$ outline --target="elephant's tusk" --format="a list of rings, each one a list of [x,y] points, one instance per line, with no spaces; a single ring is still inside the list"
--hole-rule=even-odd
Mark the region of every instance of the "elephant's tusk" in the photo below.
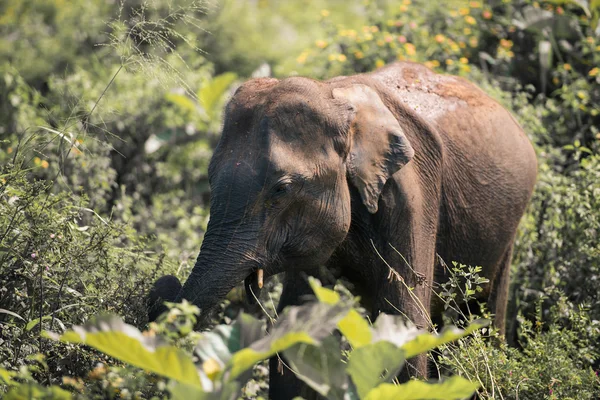
[[[263,288],[263,269],[258,269],[257,272],[257,278],[258,288],[261,289]]]

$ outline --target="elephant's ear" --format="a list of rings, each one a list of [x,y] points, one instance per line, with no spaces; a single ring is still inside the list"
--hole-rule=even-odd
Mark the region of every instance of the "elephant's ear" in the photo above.
[[[397,120],[391,112],[385,105],[376,91],[366,85],[356,84],[352,86],[332,89],[333,97],[350,105],[352,110],[349,120],[349,141],[350,147],[346,163],[348,175],[354,186],[359,190],[364,204],[371,213],[376,213],[378,209],[378,200],[384,185],[389,178],[413,158],[414,151]]]

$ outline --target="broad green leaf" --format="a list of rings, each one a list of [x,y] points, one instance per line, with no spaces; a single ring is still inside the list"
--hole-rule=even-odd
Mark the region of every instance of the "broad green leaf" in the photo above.
[[[178,381],[184,383],[200,387],[201,386],[197,370],[190,357],[176,347],[163,345],[158,338],[145,336],[136,328],[123,322],[120,318],[113,316],[103,316],[92,319],[82,326],[74,326],[72,331],[68,331],[61,335],[45,332],[45,336],[63,342],[84,344],[94,348],[108,355],[135,366]]]
[[[355,349],[351,354],[348,363],[347,370],[356,388],[360,398],[364,398],[372,389],[383,382],[387,382],[394,378],[400,371],[405,361],[404,351],[391,342],[385,341],[384,340]]]
[[[203,366],[204,371],[212,381],[219,379],[224,371],[226,366],[231,360],[233,353],[237,352],[264,337],[264,322],[261,321],[247,314],[241,313],[232,326],[221,325],[217,326],[213,331],[205,333],[198,342],[194,350]]]
[[[234,378],[238,376],[243,372],[250,368],[258,362],[286,349],[298,343],[316,344],[317,342],[306,333],[304,332],[293,332],[287,334],[272,342],[269,348],[264,351],[258,351],[251,348],[244,349],[234,355],[231,364],[232,364],[231,377]]]
[[[421,381],[410,381],[404,384],[398,385],[385,383],[370,391],[364,400],[386,400],[391,399],[414,400],[451,400],[469,398],[477,389],[479,385],[459,376],[454,376],[441,383],[432,384]]]
[[[230,72],[228,72],[217,76],[203,85],[198,92],[198,97],[208,117],[210,118],[214,117],[219,101],[224,95],[229,86],[237,79],[237,74]]]
[[[45,387],[35,383],[22,383],[10,389],[2,398],[6,400],[40,399],[57,400],[68,400],[72,399],[71,393],[57,386],[53,386]]]
[[[356,349],[371,343],[372,339],[372,330],[368,323],[355,309],[351,309],[346,316],[338,324],[338,328],[342,334],[346,337],[351,346]]]
[[[345,371],[345,365],[342,361],[341,356],[339,340],[334,336],[330,336],[323,340],[322,344],[318,346],[303,344],[298,344],[284,351],[285,357],[291,368],[296,374],[297,377],[306,383],[313,389],[323,396],[329,399],[336,399],[343,400],[347,383],[347,379]]]
[[[318,344],[334,330],[339,320],[347,314],[349,307],[342,305],[330,305],[322,303],[310,303],[299,307],[291,307],[279,319],[269,335],[234,354],[230,362],[231,368],[230,379],[234,379],[258,362],[286,349],[298,343],[313,344]]]
[[[199,400],[235,400],[240,396],[241,388],[240,384],[237,382],[232,382],[222,386],[221,389],[210,392],[204,392],[199,387],[185,384],[179,382],[171,381],[168,389],[171,395],[170,399],[177,400],[186,400],[190,399]]]
[[[7,369],[0,368],[0,380],[4,381],[6,383],[5,384],[9,385],[13,383],[12,377],[16,376],[16,374],[15,372],[6,370]]]
[[[456,340],[466,336],[490,324],[488,320],[478,320],[471,323],[466,329],[462,330],[455,327],[450,327],[446,328],[439,334],[426,333],[418,335],[417,337],[402,346],[402,347],[406,352],[406,357],[410,358],[416,355],[424,353],[439,346]]]
[[[351,309],[346,316],[339,322],[337,327],[340,331],[348,340],[351,345],[355,349],[370,343],[372,339],[371,328],[368,323],[355,309]],[[319,281],[313,278],[310,278],[309,282],[318,300],[327,304],[337,304],[340,300],[339,294],[332,290],[323,287]]]

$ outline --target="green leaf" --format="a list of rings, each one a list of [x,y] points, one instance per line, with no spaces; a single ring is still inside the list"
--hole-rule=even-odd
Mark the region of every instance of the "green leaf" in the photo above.
[[[45,332],[45,336],[63,342],[84,344],[94,348],[110,356],[135,366],[178,381],[184,383],[195,386],[201,386],[197,370],[189,356],[176,347],[163,345],[157,337],[146,337],[136,328],[123,322],[118,316],[101,316],[91,320],[82,326],[74,326],[72,331],[68,331],[61,335]]]
[[[229,400],[238,398],[242,388],[238,382],[232,382],[222,386],[221,389],[210,392],[204,392],[199,387],[185,384],[174,381],[169,382],[169,391],[173,400],[186,400],[190,399],[199,400]]]
[[[372,337],[371,328],[368,323],[355,309],[351,309],[346,316],[339,322],[337,327],[346,338],[351,345],[355,349],[368,344],[371,343]],[[309,282],[318,300],[327,304],[337,304],[340,300],[339,294],[332,290],[323,287],[317,279],[310,277]]]
[[[37,318],[32,320],[26,325],[25,330],[25,331],[29,331],[31,330],[40,323],[40,318]],[[51,319],[53,317],[50,315],[46,315],[41,318],[42,321]]]
[[[214,381],[219,379],[232,358],[232,355],[264,337],[264,323],[261,321],[247,314],[241,313],[232,326],[222,325],[217,326],[213,331],[205,333],[198,342],[194,350],[195,354],[200,358],[200,363],[210,363],[212,371],[203,371]]]
[[[415,356],[426,352],[441,345],[448,343],[466,336],[490,324],[488,320],[478,320],[471,323],[466,329],[462,330],[455,327],[446,327],[440,334],[426,333],[418,335],[417,337],[401,346],[406,352],[406,358],[411,358]]]
[[[217,112],[216,108],[219,104],[219,101],[224,95],[229,86],[237,79],[237,74],[230,72],[225,73],[215,77],[211,80],[205,83],[202,88],[198,91],[198,97],[209,119],[214,117]]]
[[[0,313],[2,313],[10,315],[15,317],[23,321],[25,321],[25,319],[18,314],[9,310],[8,310],[1,308],[0,309]]]
[[[406,358],[404,354],[406,352],[392,343],[387,341],[380,341],[354,350],[351,354],[348,362],[347,371],[351,378],[358,392],[360,398],[364,398],[372,389],[383,382],[387,382],[394,378],[399,372],[403,365]]]
[[[368,344],[372,341],[372,333],[371,328],[368,323],[355,309],[351,309],[346,316],[338,324],[338,328],[342,334],[346,337],[351,346],[355,349],[359,348]]]
[[[414,400],[445,400],[462,399],[470,397],[479,386],[479,385],[459,376],[454,376],[441,383],[432,384],[421,381],[410,381],[404,384],[398,385],[385,383],[370,391],[364,400],[384,400],[391,399]]]
[[[16,374],[15,372],[6,370],[7,369],[0,368],[0,380],[4,381],[5,384],[9,385],[13,384],[14,380],[13,382],[12,377],[16,376]]]
[[[196,104],[193,100],[186,96],[182,94],[172,93],[167,93],[165,96],[166,100],[174,104],[178,107],[185,112],[190,113],[196,113]]]
[[[319,346],[303,344],[298,344],[284,351],[285,358],[298,378],[303,381],[320,394],[329,399],[343,399],[345,390],[347,386],[347,380],[345,372],[345,365],[342,361],[341,357],[339,340],[335,336],[331,336],[323,340],[323,343]]]
[[[322,303],[310,303],[302,306],[289,308],[285,314],[280,317],[270,335],[263,338],[234,354],[230,362],[231,368],[230,379],[234,379],[258,362],[286,349],[298,343],[317,344],[331,333],[338,323],[348,312],[348,307],[341,305],[330,305]]]
[[[53,386],[45,387],[35,383],[29,382],[25,383],[22,383],[12,388],[2,398],[6,400],[41,399],[56,400],[68,400],[72,399],[71,393],[57,386]]]

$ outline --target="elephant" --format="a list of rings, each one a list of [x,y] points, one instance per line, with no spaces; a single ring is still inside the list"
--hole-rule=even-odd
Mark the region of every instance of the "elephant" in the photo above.
[[[244,280],[247,292],[258,295],[264,279],[283,272],[283,289],[278,309],[301,303],[311,291],[306,275],[318,275],[323,269],[350,282],[373,319],[380,313],[403,314],[417,326],[425,328],[443,312],[443,302],[434,294],[437,284],[448,281],[449,273],[440,259],[482,267],[481,275],[490,280],[476,296],[487,303],[499,331],[504,333],[512,252],[518,225],[532,195],[537,175],[537,156],[526,134],[508,111],[473,84],[462,78],[437,73],[420,64],[400,61],[369,73],[336,77],[325,82],[304,77],[251,79],[239,87],[227,104],[221,136],[209,165],[210,196],[210,219],[196,264],[183,287],[171,277],[161,278],[153,293],[155,317],[160,309],[159,300],[189,301],[208,314],[235,285]],[[300,389],[290,370],[277,371],[277,361],[271,360],[270,397],[278,399],[293,398]],[[427,361],[423,357],[413,361],[411,375],[427,376]]]

